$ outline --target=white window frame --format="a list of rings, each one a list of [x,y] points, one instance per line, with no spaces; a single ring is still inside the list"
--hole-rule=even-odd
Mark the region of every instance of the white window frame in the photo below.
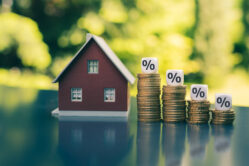
[[[71,88],[71,102],[82,102],[82,88]]]
[[[97,60],[88,60],[87,63],[87,69],[89,74],[98,74],[99,72],[99,61]]]
[[[115,88],[104,88],[104,102],[115,102],[116,98],[115,100],[116,97],[115,92]]]

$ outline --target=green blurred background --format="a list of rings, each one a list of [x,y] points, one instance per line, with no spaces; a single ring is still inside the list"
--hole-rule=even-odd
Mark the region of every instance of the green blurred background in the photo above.
[[[140,72],[140,61],[142,57],[157,57],[159,61],[159,70],[162,80],[162,84],[166,84],[165,73],[167,69],[183,69],[185,74],[185,84],[189,85],[193,83],[204,83],[209,85],[209,99],[213,103],[215,93],[229,93],[233,95],[233,104],[240,105],[249,105],[248,99],[249,89],[249,1],[245,0],[140,0],[133,1],[129,0],[7,0],[0,0],[0,85],[39,89],[57,89],[57,85],[50,83],[57,76],[85,41],[85,37],[87,32],[103,37],[109,45],[134,75]],[[131,87],[132,96],[136,94],[136,84]]]

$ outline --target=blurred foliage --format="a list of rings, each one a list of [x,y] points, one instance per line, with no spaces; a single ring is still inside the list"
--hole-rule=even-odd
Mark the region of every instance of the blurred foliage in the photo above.
[[[211,0],[179,0],[175,1],[165,0],[138,0],[134,1],[128,0],[75,0],[71,1],[65,0],[23,0],[19,1],[5,0],[1,2],[0,25],[0,59],[1,75],[0,84],[5,84],[15,86],[26,84],[26,85],[41,88],[52,88],[51,80],[56,77],[82,45],[85,41],[86,32],[89,32],[103,37],[114,51],[131,71],[135,75],[140,72],[140,61],[142,57],[157,57],[159,61],[159,71],[162,77],[162,83],[165,84],[165,70],[170,69],[183,69],[185,73],[185,84],[198,83],[206,83],[211,87],[211,91],[225,86],[230,88],[234,85],[232,79],[235,74],[239,74],[237,79],[242,80],[244,85],[249,78],[243,71],[249,72],[248,43],[249,26],[248,15],[249,3],[245,0],[223,0],[217,1]],[[132,94],[136,94],[136,86],[132,86]],[[7,78],[12,72],[13,79]],[[16,83],[12,80],[23,80]]]
[[[242,31],[243,33],[243,38],[240,39],[242,40],[236,41],[236,43],[234,45],[234,53],[236,53],[239,59],[239,64],[238,62],[235,66],[235,68],[246,69],[247,73],[249,70],[249,34],[249,1],[245,0],[243,0],[241,4],[241,8],[243,9],[240,9],[242,13],[242,19],[241,23],[243,23],[244,31]]]
[[[238,19],[239,19],[237,11],[233,10],[234,4],[233,6],[234,1],[220,0],[221,1],[209,0],[196,1],[198,2],[197,9],[198,7],[197,17],[198,19],[196,32],[195,37],[195,43],[196,53],[195,55],[198,59],[200,65],[201,63],[201,71],[205,77],[204,82],[213,87],[221,85],[225,82],[225,78],[231,71],[232,66],[235,61],[232,57],[233,41],[237,39],[241,30],[241,25]],[[237,34],[233,32],[237,30]]]
[[[42,34],[39,32],[37,24],[35,22],[28,18],[11,13],[2,13],[0,16],[0,50],[1,60],[0,64],[4,67],[16,66],[21,67],[27,66],[28,67],[32,67],[36,69],[44,69],[50,64],[51,58],[48,49],[47,45],[42,41]],[[21,63],[17,64],[14,63],[11,58],[19,59]],[[11,51],[15,48],[15,52]]]
[[[9,70],[3,69],[0,68],[0,84],[2,84],[15,87],[32,88],[30,87],[41,89],[48,89],[48,87],[53,88],[55,88],[55,84],[54,86],[51,86],[51,78],[43,74],[35,73],[29,70],[25,70],[24,68],[21,72],[18,68],[13,68]]]

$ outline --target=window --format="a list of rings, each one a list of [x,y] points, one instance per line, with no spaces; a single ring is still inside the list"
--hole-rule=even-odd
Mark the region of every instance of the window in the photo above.
[[[74,102],[81,102],[82,100],[82,88],[71,88],[71,101]]]
[[[88,60],[88,73],[92,73],[97,74],[98,72],[98,60]]]
[[[115,88],[105,88],[104,91],[104,102],[115,102]]]

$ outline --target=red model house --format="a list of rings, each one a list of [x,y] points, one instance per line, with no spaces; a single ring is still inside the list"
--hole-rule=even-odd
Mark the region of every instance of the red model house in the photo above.
[[[128,81],[132,84],[134,83],[135,79],[129,71],[102,38],[91,34],[87,34],[86,42],[79,50],[71,61],[52,83],[59,82],[59,90],[58,94],[59,100],[59,107],[51,113],[56,115],[67,116],[117,116],[127,116],[128,112],[129,104]]]

